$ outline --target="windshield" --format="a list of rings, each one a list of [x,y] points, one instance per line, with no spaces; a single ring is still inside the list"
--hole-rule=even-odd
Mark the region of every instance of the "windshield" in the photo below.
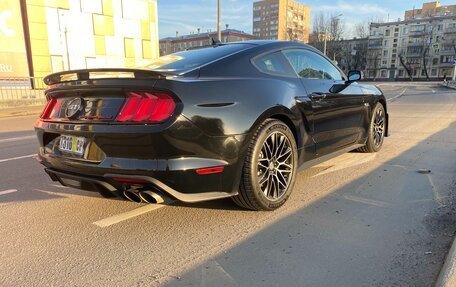
[[[180,52],[164,56],[152,61],[152,62],[143,68],[167,73],[178,74],[183,72],[210,62],[227,55],[244,50],[253,46],[248,44],[232,44],[228,45],[224,45],[204,48]]]

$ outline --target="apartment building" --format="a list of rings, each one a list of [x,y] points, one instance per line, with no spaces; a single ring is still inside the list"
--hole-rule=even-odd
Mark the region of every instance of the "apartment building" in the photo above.
[[[159,56],[158,43],[158,31],[157,0],[41,0],[2,0],[0,6],[0,14],[7,18],[0,27],[0,74],[0,78],[25,77],[43,77],[51,73],[71,69],[81,69],[99,67],[134,67]]]
[[[217,38],[217,32],[209,32],[201,33],[199,30],[198,32],[186,35],[171,37],[160,39],[159,44],[159,48],[161,56],[197,47],[206,46],[211,44],[211,38]],[[252,35],[239,30],[231,29],[226,29],[221,31],[221,35],[222,37],[221,42],[225,43],[230,42],[234,42],[252,40],[256,39],[256,37]]]
[[[301,4],[291,0],[262,0],[253,3],[253,35],[259,39],[272,40],[287,40],[308,43],[309,41],[310,15],[310,7]]]
[[[454,74],[453,62],[456,57],[456,14],[449,13],[443,16],[438,14],[438,2],[434,2],[434,10],[427,8],[426,13],[423,17],[409,17],[410,11],[405,12],[407,20],[401,21],[382,23],[371,23],[370,28],[370,34],[368,42],[367,63],[368,77],[372,79],[374,78],[391,79],[440,79],[445,76],[450,77]],[[425,5],[430,3],[425,3],[423,7],[430,7]],[[431,10],[436,12],[431,13]]]
[[[336,41],[335,46],[338,49],[334,57],[338,66],[347,74],[351,70],[355,70],[366,71],[367,65],[366,61],[367,57],[368,38],[355,38],[351,39],[345,39]]]
[[[424,3],[423,4],[421,9],[414,9],[405,11],[404,16],[404,20],[419,19],[440,16],[450,16],[456,14],[456,5],[451,5],[441,6],[439,1],[434,2]]]

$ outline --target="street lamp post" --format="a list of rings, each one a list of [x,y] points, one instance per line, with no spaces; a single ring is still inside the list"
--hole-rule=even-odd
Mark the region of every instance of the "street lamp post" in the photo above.
[[[327,45],[327,26],[325,26],[324,39],[324,46],[323,51],[324,55],[326,55]],[[330,18],[330,24],[331,24],[333,19],[336,19],[344,15],[342,14],[340,14],[336,16]]]
[[[454,64],[454,69],[453,74],[452,81],[456,81],[456,59],[454,59],[453,66]]]
[[[221,0],[218,0],[217,15],[217,36],[219,41],[222,41],[221,36]]]

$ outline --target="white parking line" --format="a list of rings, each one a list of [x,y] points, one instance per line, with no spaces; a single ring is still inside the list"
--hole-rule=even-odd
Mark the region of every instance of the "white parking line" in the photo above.
[[[36,135],[29,135],[31,136],[16,137],[12,138],[0,139],[0,143],[2,143],[18,141],[30,139],[35,139],[36,137]]]
[[[0,191],[0,195],[4,195],[16,192],[18,191],[15,189],[10,189],[8,190]]]
[[[376,158],[377,154],[373,153],[364,154],[362,153],[347,153],[340,156],[318,165],[315,167],[322,166],[331,166],[328,168],[326,168],[320,172],[311,177],[319,177],[322,175],[349,168],[372,161]]]
[[[53,187],[68,189],[69,187],[57,184],[48,184],[51,186],[55,186]]]
[[[166,206],[167,205],[155,204],[150,204],[143,206],[120,214],[109,217],[95,222],[92,223],[102,228],[110,226],[118,223],[138,216],[146,213]]]
[[[67,193],[57,192],[45,190],[39,189],[33,189],[36,191],[44,193],[50,195],[54,196],[58,196],[66,198],[71,197],[72,195]]]
[[[4,159],[0,159],[0,163],[16,160],[27,158],[31,158],[37,156],[37,154],[30,154],[32,155],[28,155],[16,157]]]

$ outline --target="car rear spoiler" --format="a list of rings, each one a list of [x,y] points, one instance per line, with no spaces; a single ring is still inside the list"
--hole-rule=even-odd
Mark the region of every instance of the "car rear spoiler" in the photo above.
[[[151,70],[139,69],[117,68],[99,68],[95,69],[86,69],[65,71],[52,74],[46,76],[43,80],[46,85],[50,85],[64,82],[73,81],[78,81],[94,79],[121,78],[127,78],[150,79],[161,79],[166,78],[166,74],[159,72]]]

